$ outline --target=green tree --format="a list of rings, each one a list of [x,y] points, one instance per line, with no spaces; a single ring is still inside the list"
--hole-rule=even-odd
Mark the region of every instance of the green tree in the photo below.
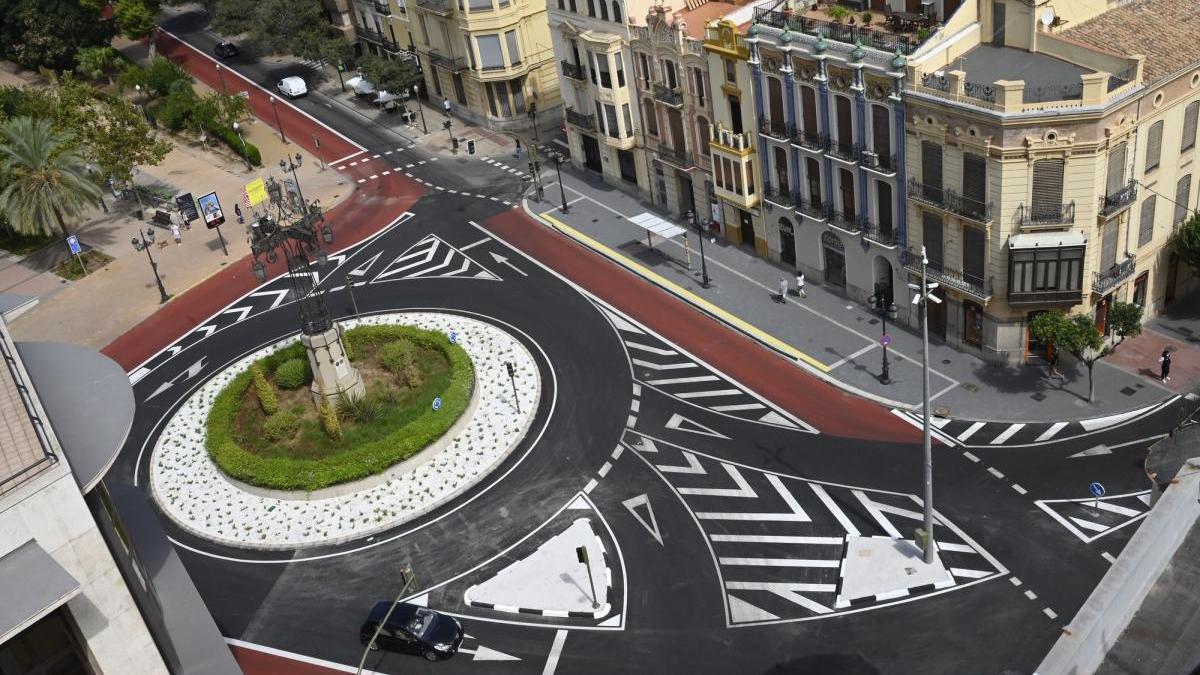
[[[242,96],[215,92],[205,96],[202,100],[203,105],[208,106],[214,123],[223,127],[232,128],[233,123],[243,121],[248,115],[247,99]]]
[[[1171,242],[1172,250],[1187,264],[1194,270],[1200,270],[1200,212],[1193,212],[1192,216],[1181,224]]]
[[[150,166],[160,164],[172,148],[171,143],[156,137],[143,115],[130,102],[120,99],[109,99],[100,104],[96,114],[82,130],[85,152],[90,161],[97,166],[102,176],[124,181],[131,180],[134,165]]]
[[[113,84],[113,72],[121,62],[120,54],[110,46],[105,46],[88,47],[81,49],[76,53],[75,62],[75,71],[84,77],[93,81],[106,76],[109,84]]]
[[[74,217],[88,205],[97,204],[100,198],[100,188],[88,178],[83,155],[68,134],[54,131],[49,120],[17,117],[0,126],[0,171],[6,184],[0,192],[0,213],[17,231],[27,234],[53,234],[57,229],[65,235],[70,234],[65,221]]]
[[[373,56],[364,60],[360,67],[364,75],[377,89],[398,95],[403,93],[421,78],[415,65],[407,59],[389,59]]]
[[[149,38],[149,58],[154,60],[156,44],[153,38],[157,28],[156,17],[160,7],[158,2],[151,0],[116,0],[113,15],[122,35],[132,40],[139,40]]]
[[[216,15],[212,25],[215,30],[222,33],[248,35],[248,41],[262,52],[268,54],[288,54],[315,60],[322,58],[326,42],[337,32],[330,25],[320,0],[216,0]]]
[[[186,82],[190,86],[194,81],[188,72],[177,64],[165,58],[157,57],[150,60],[149,66],[145,69],[145,79],[141,86],[154,96],[166,96],[177,82]]]
[[[1066,351],[1083,363],[1087,369],[1089,382],[1088,397],[1089,402],[1094,402],[1094,367],[1097,362],[1113,353],[1126,338],[1138,335],[1141,331],[1142,307],[1128,303],[1114,302],[1107,310],[1106,321],[1117,339],[1111,342],[1097,330],[1092,319],[1084,315],[1069,316],[1057,309],[1037,315],[1030,324],[1030,331],[1035,338],[1050,343],[1054,349]]]
[[[59,72],[74,67],[76,52],[82,48],[108,44],[115,33],[113,23],[101,17],[98,5],[83,5],[77,0],[2,0],[0,4],[0,50],[4,57],[30,69],[45,67]]]

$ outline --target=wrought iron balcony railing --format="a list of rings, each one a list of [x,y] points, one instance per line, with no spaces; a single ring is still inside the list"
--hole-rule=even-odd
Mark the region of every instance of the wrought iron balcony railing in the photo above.
[[[794,208],[799,212],[804,215],[819,221],[828,219],[830,209],[819,200],[812,200],[803,198],[799,192],[793,195]]]
[[[791,135],[789,126],[785,122],[765,118],[759,119],[759,127],[760,135],[787,142]]]
[[[1041,291],[1026,291],[1018,292],[1010,290],[1006,301],[1011,305],[1034,305],[1057,304],[1077,304],[1082,301],[1083,289],[1070,290],[1055,290]]]
[[[565,118],[568,123],[582,129],[591,131],[595,129],[595,114],[582,114],[568,107],[565,111]]]
[[[451,72],[459,72],[466,69],[466,61],[461,57],[446,57],[432,50],[426,53],[432,66],[442,68]]]
[[[391,52],[396,52],[400,49],[398,43],[389,36],[385,35],[373,29],[359,26],[355,29],[358,37],[367,41],[378,45]]]
[[[560,62],[561,64],[561,69],[563,76],[578,81],[586,81],[586,77],[584,73],[584,68],[580,65],[564,60]]]
[[[1128,256],[1123,262],[1112,265],[1108,270],[1101,272],[1094,272],[1092,288],[1093,292],[1099,295],[1104,295],[1133,274],[1136,268],[1136,257]]]
[[[851,142],[845,141],[838,141],[831,141],[828,146],[828,153],[832,156],[850,162],[857,162],[863,146]]]
[[[792,144],[817,152],[821,152],[828,148],[830,142],[828,136],[809,131],[798,129],[794,129],[792,135]]]
[[[385,0],[375,0],[374,7],[375,12],[382,15],[391,15],[390,3]]]
[[[948,287],[970,295],[985,302],[991,298],[991,291],[985,285],[981,275],[951,268],[944,266],[943,261],[931,259],[926,269],[927,274],[930,279]],[[910,247],[906,253],[904,266],[906,270],[921,274],[921,250]]]
[[[913,178],[908,180],[907,194],[909,198],[919,202],[935,206],[943,209],[945,205],[945,190],[939,186],[935,186],[923,183]]]
[[[763,186],[763,198],[767,201],[788,208],[792,208],[794,204],[793,196],[789,190],[778,188],[768,183]]]
[[[896,173],[897,168],[895,155],[878,153],[866,148],[862,148],[861,152],[860,161],[864,167],[883,173],[890,174]]]
[[[861,229],[861,222],[859,217],[852,212],[848,213],[835,209],[829,212],[829,220],[830,224],[843,230],[852,233],[858,233]]]
[[[980,223],[985,224],[992,221],[993,206],[992,202],[985,202],[959,194],[952,190],[945,190],[944,203],[946,210]]]
[[[1028,206],[1023,204],[1018,207],[1018,223],[1022,226],[1069,224],[1075,223],[1075,202],[1062,204],[1037,206],[1032,205]]]
[[[696,165],[693,156],[685,150],[675,148],[664,144],[658,146],[654,149],[658,154],[660,160],[665,161],[678,167],[684,169],[688,169]]]
[[[417,6],[428,11],[442,15],[449,15],[453,10],[453,4],[451,0],[416,0]]]
[[[656,100],[665,104],[676,107],[682,106],[683,102],[683,97],[681,92],[678,87],[674,88],[669,87],[661,83],[655,83],[654,88],[654,96]]]
[[[864,219],[861,225],[863,236],[882,245],[891,246],[896,243],[894,227],[890,224],[882,225]]]
[[[1136,200],[1137,194],[1137,182],[1131,179],[1123,188],[1114,193],[1105,196],[1101,198],[1100,207],[1100,213],[1101,217],[1108,218],[1119,213],[1125,208],[1129,206]]]

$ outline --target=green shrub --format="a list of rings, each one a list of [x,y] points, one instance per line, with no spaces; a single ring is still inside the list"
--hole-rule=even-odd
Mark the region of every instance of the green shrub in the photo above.
[[[377,354],[377,358],[381,366],[386,370],[397,376],[402,375],[405,369],[414,359],[413,349],[410,342],[398,340],[382,345]]]
[[[212,131],[212,135],[221,141],[239,156],[248,159],[253,166],[262,166],[262,161],[260,151],[256,146],[248,142],[243,145],[243,141],[234,130],[224,127],[217,126]]]
[[[861,15],[861,20],[864,26],[868,26],[872,23],[873,19],[873,15],[869,12],[863,12]]]
[[[362,424],[368,424],[379,418],[383,412],[383,402],[377,398],[366,396],[352,396],[340,395],[337,402],[337,412],[343,418]]]
[[[190,120],[198,100],[189,83],[175,83],[182,86],[173,86],[170,90],[154,109],[154,117],[166,127],[171,130],[178,131],[188,126]]]
[[[326,402],[321,405],[320,411],[322,427],[329,438],[335,442],[342,440],[342,430],[340,421],[335,406],[328,402]]]
[[[229,476],[253,485],[282,490],[314,490],[380,473],[396,463],[412,456],[448,431],[467,408],[474,386],[473,365],[461,346],[450,344],[444,334],[405,326],[362,326],[346,332],[345,339],[351,348],[360,348],[366,344],[383,344],[404,337],[424,347],[440,351],[450,364],[448,383],[441,394],[443,408],[436,413],[429,409],[414,419],[377,439],[352,446],[336,454],[315,459],[257,455],[240,446],[234,434],[234,424],[241,402],[253,380],[252,372],[248,371],[236,377],[217,395],[206,423],[206,446],[215,464]],[[272,369],[284,361],[304,354],[303,345],[295,344],[266,357],[258,362],[261,368]]]
[[[831,5],[826,8],[826,12],[830,19],[836,23],[840,23],[848,17],[852,15],[852,10],[842,5]]]
[[[299,358],[293,358],[283,362],[274,371],[276,385],[281,388],[291,390],[297,389],[309,383],[311,379],[310,367],[307,359]]]
[[[266,378],[260,365],[257,363],[251,367],[251,372],[255,388],[255,392],[261,408],[266,415],[274,415],[278,410],[278,401],[274,390]]]
[[[299,428],[300,422],[300,417],[291,411],[279,411],[267,418],[261,427],[265,438],[274,442],[285,440],[295,435]]]

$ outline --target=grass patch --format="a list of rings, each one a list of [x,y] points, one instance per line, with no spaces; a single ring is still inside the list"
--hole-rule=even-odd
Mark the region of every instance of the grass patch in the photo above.
[[[208,418],[206,446],[216,465],[231,477],[258,486],[277,489],[309,491],[374,475],[412,456],[445,433],[457,421],[469,403],[474,384],[473,367],[465,351],[441,333],[404,326],[364,326],[347,331],[344,337],[367,387],[366,397],[357,402],[341,402],[332,409],[338,415],[340,434],[328,434],[308,388],[281,389],[274,380],[279,366],[291,359],[305,358],[302,344],[291,345],[255,362],[261,372],[274,374],[269,379],[279,404],[274,422],[260,407],[251,369],[237,376],[218,394]],[[409,386],[410,378],[395,374],[380,363],[381,355],[395,352],[399,340],[410,358],[405,365],[420,371],[416,386]],[[293,434],[285,432],[292,415],[298,420]],[[433,412],[432,401],[439,396],[443,399],[441,410]]]
[[[56,266],[52,272],[64,279],[71,280],[77,280],[102,268],[114,259],[95,248],[82,253],[79,257],[73,256]],[[82,269],[78,258],[82,258],[86,272]]]
[[[0,228],[0,248],[17,255],[23,256],[59,241],[66,247],[65,240],[56,235],[47,235],[43,234],[31,235],[22,234],[6,228]]]

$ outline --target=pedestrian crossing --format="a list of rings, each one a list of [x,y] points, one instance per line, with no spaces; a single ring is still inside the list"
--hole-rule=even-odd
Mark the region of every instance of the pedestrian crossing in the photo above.
[[[628,429],[623,443],[647,463],[681,498],[706,538],[726,596],[726,618],[729,626],[813,619],[909,599],[993,578],[1008,572],[953,525],[935,514],[935,528],[939,559],[945,570],[935,581],[920,577],[913,586],[902,581],[887,593],[856,594],[859,583],[847,584],[847,557],[851,548],[870,538],[888,538],[888,546],[913,539],[915,529],[922,525],[921,501],[910,495],[812,481],[744,466]]]
[[[753,422],[817,434],[816,429],[792,415],[774,406],[749,390],[678,347],[668,342],[614,310],[603,307],[604,312],[617,332],[627,352],[635,381],[688,404],[723,415]]]
[[[518,169],[496,160],[490,157],[483,157],[482,161],[506,172],[515,175],[523,180],[527,180],[531,178],[530,174],[525,173]]]
[[[1036,505],[1069,531],[1087,544],[1142,519],[1149,513],[1151,506],[1150,490],[1137,492],[1108,496],[1099,499],[1091,498],[1036,500]]]
[[[335,168],[339,171],[343,171],[353,168],[359,168],[376,167],[381,164],[393,164],[391,155],[409,150],[416,147],[415,143],[409,142],[405,145],[375,153],[367,154],[371,151],[354,156],[343,162],[338,163]],[[424,165],[428,163],[437,161],[438,157],[434,156],[426,160],[421,160],[403,164],[397,163],[391,167],[394,171],[398,171]]]
[[[432,234],[425,237],[399,255],[372,279],[371,283],[404,279],[458,278],[500,281],[500,277],[489,270],[465,253]]]

